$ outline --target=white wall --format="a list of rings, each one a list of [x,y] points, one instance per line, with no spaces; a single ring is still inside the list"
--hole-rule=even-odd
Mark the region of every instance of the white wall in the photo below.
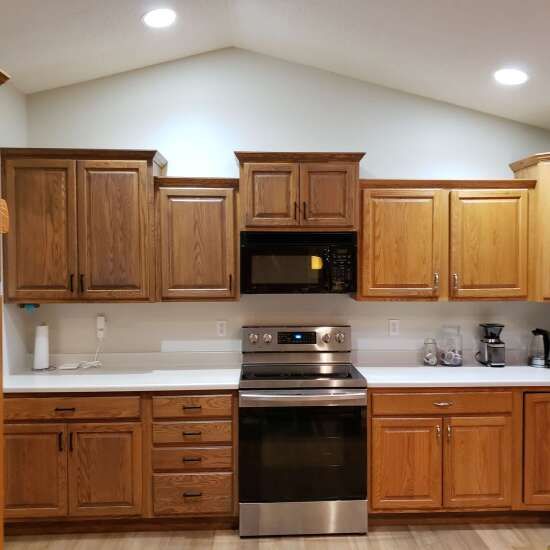
[[[550,133],[542,130],[307,67],[236,49],[227,49],[29,96],[29,145],[37,146],[158,148],[169,160],[169,175],[196,176],[236,176],[238,172],[233,150],[354,150],[367,152],[360,171],[364,177],[478,178],[511,177],[508,163],[525,155],[550,148]]]
[[[169,175],[236,176],[238,172],[233,150],[356,150],[368,153],[361,167],[362,175],[376,177],[467,178],[511,177],[506,164],[527,154],[550,149],[550,133],[527,126],[298,65],[236,49],[229,49],[29,96],[29,145],[34,146],[157,148],[169,159]],[[545,322],[545,305],[524,303],[358,303],[345,296],[247,296],[237,303],[98,304],[44,305],[36,313],[23,313],[27,349],[31,351],[34,325],[47,321],[51,327],[51,345],[53,353],[90,353],[95,349],[94,315],[105,312],[109,324],[105,352],[155,352],[175,346],[184,349],[232,349],[242,324],[290,322],[318,323],[339,322],[353,324],[355,349],[373,350],[418,350],[426,336],[437,335],[442,324],[460,324],[465,334],[464,349],[473,349],[479,322],[500,321],[508,325],[503,336],[511,349],[525,349],[529,329]],[[389,318],[401,318],[401,338],[386,337],[386,323]],[[215,332],[215,319],[228,320],[228,338],[219,340]]]

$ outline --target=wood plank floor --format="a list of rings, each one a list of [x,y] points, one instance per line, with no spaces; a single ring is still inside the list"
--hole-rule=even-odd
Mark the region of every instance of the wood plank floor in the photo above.
[[[375,527],[367,536],[294,537],[251,539],[240,539],[235,531],[200,531],[79,535],[63,535],[8,537],[5,544],[5,550],[237,550],[426,550],[550,550],[550,525],[483,525],[451,526],[435,526]]]

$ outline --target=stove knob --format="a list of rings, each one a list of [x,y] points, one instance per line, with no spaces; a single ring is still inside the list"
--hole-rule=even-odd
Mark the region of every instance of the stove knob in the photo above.
[[[263,336],[263,341],[265,344],[269,344],[271,343],[273,338],[271,334],[267,333],[266,332]]]
[[[341,332],[340,332],[336,334],[335,337],[336,342],[340,344],[344,343],[345,339],[345,334]]]
[[[254,333],[250,333],[248,336],[248,341],[249,339],[250,344],[255,344],[258,342],[259,338],[258,334]]]
[[[323,334],[322,338],[321,338],[324,343],[329,344],[331,341],[331,335],[330,333],[326,333],[324,334]]]

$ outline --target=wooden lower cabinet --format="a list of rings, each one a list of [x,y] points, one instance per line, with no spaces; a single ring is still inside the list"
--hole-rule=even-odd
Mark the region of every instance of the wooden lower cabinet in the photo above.
[[[73,516],[117,516],[140,515],[142,507],[142,454],[141,427],[140,423],[96,424],[91,423],[69,425],[69,513]]]
[[[5,519],[26,518],[61,517],[67,514],[67,463],[66,438],[67,430],[65,424],[25,424],[11,425],[4,425],[4,436],[5,450],[4,461]]]
[[[490,508],[507,507],[511,506],[512,472],[512,445],[511,418],[506,416],[454,417],[445,419],[444,472],[444,491],[443,506],[450,508]]]
[[[372,424],[371,505],[373,509],[434,509],[441,507],[442,489],[441,435],[443,422],[442,418],[374,418]]]
[[[527,505],[550,506],[550,393],[533,393],[525,395],[524,402],[524,501]]]

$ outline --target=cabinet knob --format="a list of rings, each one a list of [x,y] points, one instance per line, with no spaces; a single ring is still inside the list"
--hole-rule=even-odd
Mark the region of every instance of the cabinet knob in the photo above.
[[[447,428],[447,439],[450,441],[451,440],[451,436],[452,430],[450,425],[448,425]]]
[[[439,272],[435,272],[434,274],[434,278],[433,283],[434,291],[436,291],[439,289],[440,281],[440,276]]]
[[[453,282],[453,286],[454,290],[458,290],[459,288],[459,278],[458,273],[453,273],[452,276]]]
[[[444,408],[449,407],[453,405],[453,402],[449,402],[451,401],[447,402],[434,402],[433,405],[439,407]]]
[[[441,427],[442,426],[438,425],[436,427],[436,435],[438,440],[441,439]]]

